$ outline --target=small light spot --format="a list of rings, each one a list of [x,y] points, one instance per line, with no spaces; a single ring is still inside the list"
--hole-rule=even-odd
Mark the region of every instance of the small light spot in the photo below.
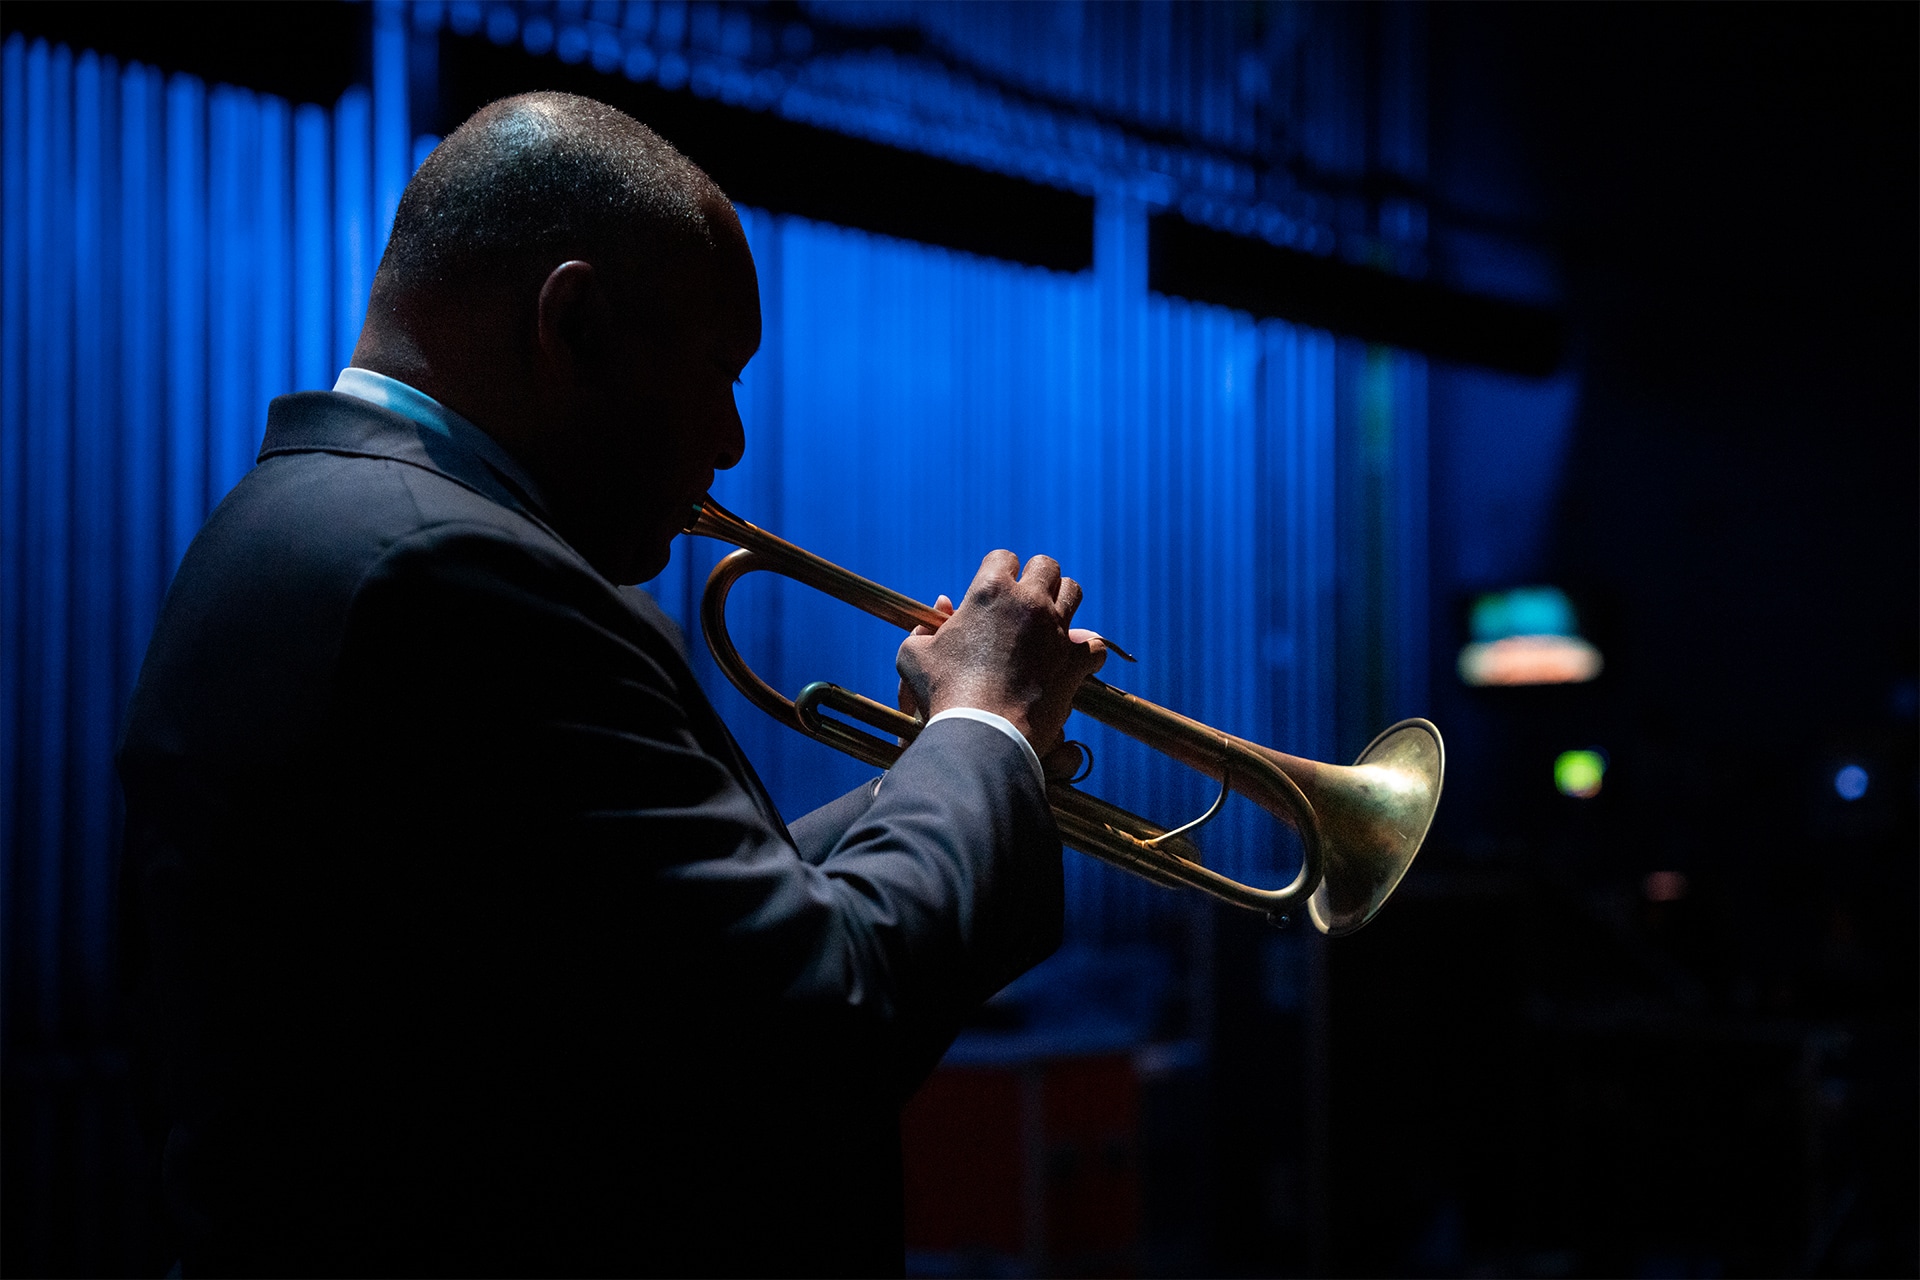
[[[653,74],[656,64],[655,56],[649,47],[641,43],[636,43],[627,51],[623,67],[624,73],[630,80],[643,81]]]
[[[623,50],[619,40],[611,31],[601,30],[592,35],[592,64],[595,70],[605,74],[611,74],[620,68],[623,60]]]
[[[1648,901],[1659,903],[1677,901],[1685,897],[1688,889],[1688,880],[1684,874],[1676,871],[1658,871],[1648,874],[1643,885],[1644,894]]]
[[[543,17],[532,17],[527,20],[521,32],[522,42],[528,53],[536,57],[545,55],[554,45],[554,28],[551,21]]]
[[[1555,787],[1564,795],[1588,800],[1599,794],[1607,765],[1604,754],[1597,750],[1575,750],[1561,753],[1556,759],[1554,767]]]
[[[518,22],[516,13],[510,6],[502,5],[487,6],[486,27],[488,38],[495,44],[503,45],[513,40],[518,31]]]
[[[1858,800],[1866,794],[1870,780],[1867,771],[1858,765],[1849,764],[1838,770],[1833,781],[1835,791],[1842,799],[1850,802]]]
[[[559,30],[555,45],[555,51],[561,62],[569,64],[577,64],[586,58],[591,47],[591,35],[583,26],[568,24]]]

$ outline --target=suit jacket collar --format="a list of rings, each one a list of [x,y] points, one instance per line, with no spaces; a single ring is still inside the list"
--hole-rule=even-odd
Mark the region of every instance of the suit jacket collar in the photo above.
[[[454,421],[446,434],[423,426],[398,413],[353,396],[329,391],[297,393],[276,398],[269,405],[266,431],[258,460],[285,454],[312,452],[383,458],[433,471],[508,509],[524,515],[558,537],[535,482],[511,455],[485,432],[463,421]]]

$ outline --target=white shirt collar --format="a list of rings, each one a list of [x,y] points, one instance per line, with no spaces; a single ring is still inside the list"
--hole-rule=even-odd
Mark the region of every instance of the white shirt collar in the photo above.
[[[480,428],[429,395],[398,379],[367,369],[349,366],[341,371],[332,390],[362,400],[403,416],[422,428],[454,441],[475,453],[525,491],[537,506],[544,507],[544,500],[537,485],[506,449]]]
[[[338,393],[350,395],[389,410],[443,436],[452,437],[455,421],[476,430],[471,424],[436,400],[406,383],[374,371],[350,366],[341,371],[332,390]]]

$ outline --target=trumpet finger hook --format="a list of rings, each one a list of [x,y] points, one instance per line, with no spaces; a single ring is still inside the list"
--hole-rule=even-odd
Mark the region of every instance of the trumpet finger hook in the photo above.
[[[1212,820],[1221,811],[1230,790],[1231,754],[1222,759],[1221,790],[1208,810],[1199,817],[1181,826],[1150,838],[1137,837],[1106,824],[1108,830],[1127,839],[1142,848],[1155,848],[1164,842],[1197,829]]]
[[[1137,663],[1137,659],[1129,652],[1119,644],[1098,632],[1089,630],[1089,634],[1094,638],[1099,639],[1108,650],[1120,658],[1130,663]]]

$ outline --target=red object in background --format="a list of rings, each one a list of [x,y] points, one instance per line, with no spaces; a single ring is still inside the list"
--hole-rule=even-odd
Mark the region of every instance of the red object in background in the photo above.
[[[902,1118],[908,1256],[936,1256],[965,1270],[970,1261],[998,1263],[993,1269],[1064,1275],[1128,1275],[1139,1271],[1141,1200],[1139,1075],[1130,1053],[991,1066],[941,1067],[908,1105]]]
[[[961,1255],[985,1252],[1018,1258],[1027,1254],[1024,1202],[1026,1154],[1022,1120],[1023,1068],[940,1068],[906,1106],[902,1122],[907,1249]]]

